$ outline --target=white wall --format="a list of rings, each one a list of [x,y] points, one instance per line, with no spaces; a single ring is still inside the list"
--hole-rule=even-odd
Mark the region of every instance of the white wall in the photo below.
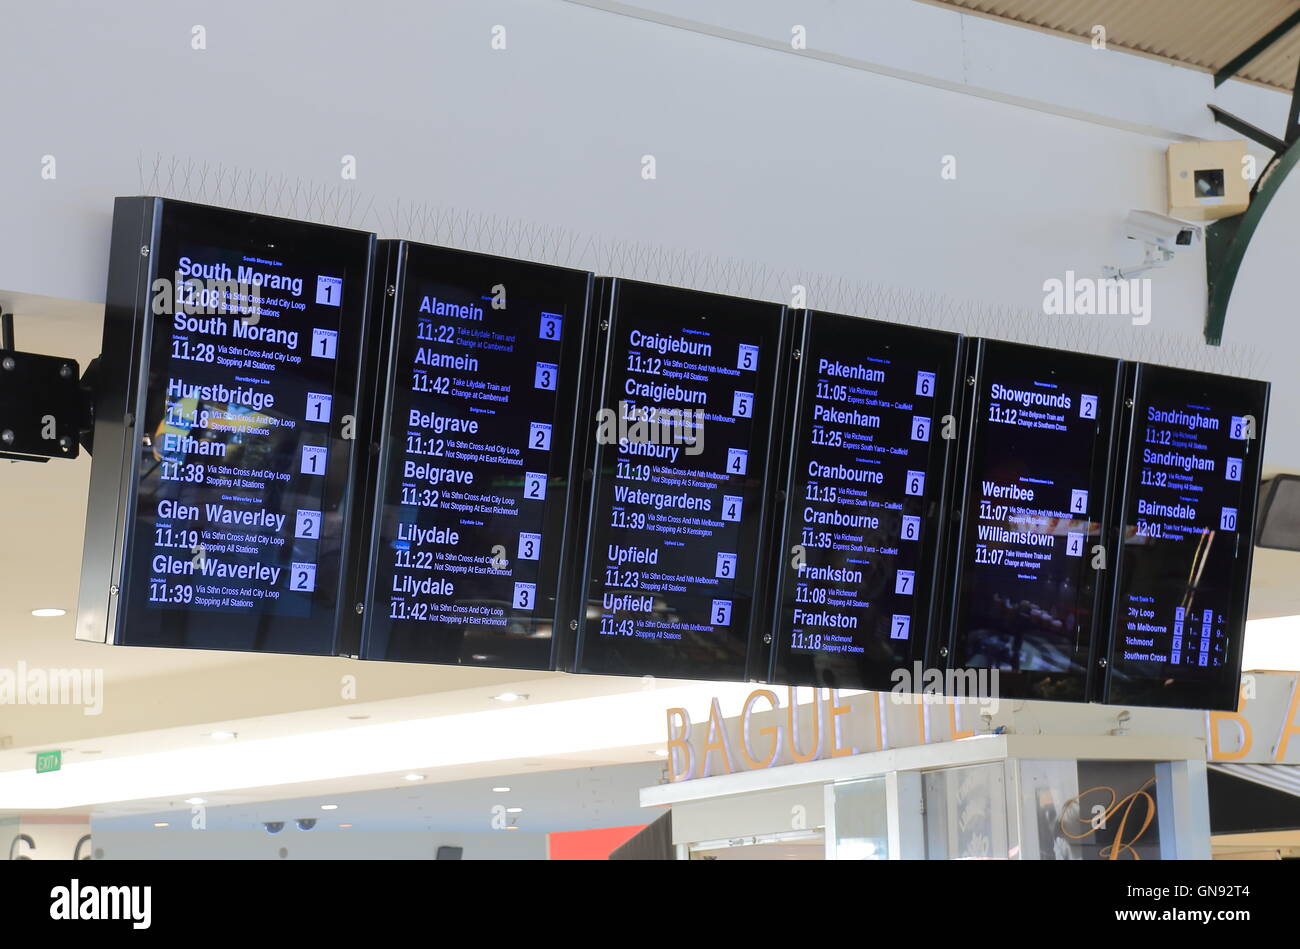
[[[915,0],[871,0],[865,4],[835,0],[640,0],[628,4],[611,0],[569,0],[575,3],[776,49],[791,51],[794,26],[802,26],[807,48],[802,54],[877,72],[907,76],[915,80],[974,94],[1019,101],[1022,105],[1055,110],[1107,124],[1161,132],[1174,137],[1221,137],[1204,103],[1213,102],[1262,126],[1286,120],[1286,98],[1255,86],[1234,81],[1216,90],[1209,74],[1051,34],[1037,32]]]
[[[805,283],[815,306],[1276,380],[1269,461],[1300,468],[1300,435],[1285,423],[1300,405],[1289,353],[1300,339],[1287,318],[1286,232],[1300,210],[1300,185],[1287,184],[1252,249],[1219,351],[1200,345],[1205,299],[1203,258],[1187,253],[1155,276],[1152,325],[1042,316],[1043,280],[1138,260],[1141,248],[1123,239],[1122,220],[1129,208],[1164,209],[1164,148],[1183,136],[1234,137],[1211,124],[1205,102],[1215,101],[1277,131],[1285,115],[1286,97],[1236,82],[1214,91],[1209,75],[904,0],[871,3],[647,0],[635,7],[596,0],[447,0],[437,3],[195,3],[148,0],[109,5],[52,0],[6,13],[6,67],[0,74],[0,290],[82,300],[102,299],[112,196],[151,192],[343,223],[411,237],[747,295],[784,299],[793,283]],[[794,22],[808,29],[808,55],[786,50]],[[357,156],[358,179],[340,180],[342,156]],[[643,181],[641,158],[655,155],[658,178]],[[939,176],[945,154],[957,159],[956,181]],[[507,49],[491,49],[492,27],[506,27]],[[206,27],[206,50],[190,48],[194,25]],[[55,156],[57,178],[41,179],[44,155]]]

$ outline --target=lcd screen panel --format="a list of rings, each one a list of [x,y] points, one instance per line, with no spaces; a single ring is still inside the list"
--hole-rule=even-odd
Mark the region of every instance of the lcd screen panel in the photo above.
[[[100,393],[86,559],[117,529],[124,531],[110,572],[95,564],[84,577],[78,636],[124,644],[331,655],[336,647],[340,585],[345,568],[353,447],[349,425],[354,416],[375,238],[366,233],[157,199],[120,199],[116,208],[104,357],[127,362],[130,372],[113,374]],[[113,482],[121,484],[120,506],[104,501]]]
[[[786,311],[778,305],[619,280],[604,283],[601,374],[585,584],[587,603],[578,644],[576,671],[591,673],[733,680],[745,677],[752,629],[759,618],[757,592],[764,539],[770,536],[767,492],[778,357]]]
[[[997,692],[1002,696],[1081,701],[1086,698],[1092,659],[1099,628],[1105,521],[1120,370],[1118,360],[980,339],[974,351],[969,450],[961,499],[960,537],[955,549],[958,579],[949,665],[962,670],[998,670]]]
[[[954,383],[957,378],[960,336],[845,316],[807,313],[798,342],[800,375],[792,396],[794,427],[786,485],[784,534],[778,552],[777,615],[771,679],[774,683],[849,688],[891,688],[894,672],[926,658],[938,569],[937,556],[944,523],[942,502],[953,440],[943,438],[945,424],[954,429]]]
[[[562,581],[572,580],[571,471],[592,276],[583,272],[417,244],[384,243],[393,292],[386,315],[388,349],[376,497],[379,510],[371,548],[363,658],[537,669],[553,668]]]
[[[1104,701],[1113,703],[1227,710],[1236,709],[1252,552],[1252,543],[1269,387],[1266,383],[1142,364],[1136,367],[1121,510],[1121,535]]]

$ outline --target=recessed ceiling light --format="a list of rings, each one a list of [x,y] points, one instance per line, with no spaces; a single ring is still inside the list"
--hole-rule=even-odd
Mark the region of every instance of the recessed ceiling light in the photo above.
[[[54,617],[66,615],[66,610],[58,608],[39,608],[31,611],[31,615],[38,617]]]
[[[321,806],[321,810],[330,811],[338,809],[339,805],[335,804],[325,804]]]
[[[425,780],[425,775],[414,773],[409,773],[404,776],[404,780],[414,782]]]
[[[351,828],[354,826],[350,823],[342,823],[337,826],[342,829],[346,829]]]
[[[504,828],[507,830],[517,830],[520,828],[516,825],[509,825]]]
[[[152,825],[156,828],[164,828],[169,827],[169,822],[156,822]]]
[[[189,799],[186,799],[185,803],[194,806],[206,804],[206,800],[200,797],[193,797]]]
[[[237,733],[230,731],[213,731],[208,736],[211,740],[218,741],[231,740],[237,738]]]
[[[495,700],[508,703],[525,700],[529,698],[528,694],[524,694],[513,692],[504,692],[491,697]]]
[[[523,812],[523,807],[509,807],[505,809],[507,813],[515,814]]]
[[[493,786],[492,791],[496,793],[508,793],[511,789],[510,787],[502,786],[494,787]]]

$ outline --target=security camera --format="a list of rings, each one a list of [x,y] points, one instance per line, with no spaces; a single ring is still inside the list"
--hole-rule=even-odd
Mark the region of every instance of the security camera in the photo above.
[[[280,833],[284,828],[284,822],[280,821],[273,821],[271,822],[265,822],[264,827],[267,833],[273,835]]]
[[[1126,224],[1126,237],[1154,245],[1162,250],[1174,252],[1181,248],[1192,247],[1201,236],[1201,226],[1148,211],[1133,210],[1128,213]]]
[[[1140,264],[1129,267],[1103,267],[1103,275],[1109,279],[1127,279],[1137,274],[1161,267],[1173,260],[1178,250],[1194,246],[1202,234],[1201,226],[1149,211],[1131,210],[1126,219],[1126,236],[1144,244],[1144,258]]]
[[[317,825],[317,819],[313,818],[309,818],[307,819],[298,819],[295,824],[300,831],[310,831]]]

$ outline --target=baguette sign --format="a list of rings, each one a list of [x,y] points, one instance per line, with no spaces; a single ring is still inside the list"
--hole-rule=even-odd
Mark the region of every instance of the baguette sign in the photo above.
[[[1208,743],[1207,760],[1251,763],[1300,764],[1300,672],[1253,672],[1242,675],[1237,712],[1205,712],[1205,726]]]
[[[726,717],[715,696],[706,721],[694,723],[685,707],[668,708],[666,715],[669,780],[676,782],[924,744],[958,740],[1000,731],[1017,732],[1018,715],[1025,714],[1025,730],[1042,728],[1055,734],[1102,735],[1111,734],[1124,707],[1031,702],[999,705],[996,699],[952,699],[939,695],[915,695],[899,692],[857,692],[845,695],[835,688],[812,690],[786,688],[784,700],[775,690],[759,687],[745,698],[738,716]],[[1234,712],[1133,708],[1124,723],[1127,733],[1193,737],[1204,740],[1209,761],[1300,765],[1300,672],[1252,672],[1242,676],[1238,709]]]
[[[938,695],[915,695],[903,692],[861,692],[843,697],[839,689],[813,689],[813,703],[800,704],[799,689],[790,687],[783,707],[779,695],[771,689],[756,689],[745,698],[739,718],[724,719],[717,697],[712,700],[708,722],[694,727],[686,708],[667,709],[667,740],[669,779],[674,782],[862,753],[938,741],[973,737],[982,718],[994,716],[1000,706],[996,698],[948,700]]]

